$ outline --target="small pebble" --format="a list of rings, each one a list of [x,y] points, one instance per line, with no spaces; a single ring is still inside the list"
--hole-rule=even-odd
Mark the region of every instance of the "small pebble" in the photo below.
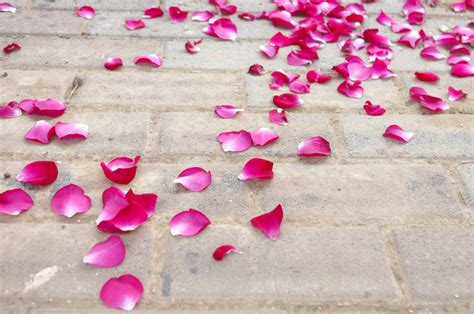
[[[11,177],[11,174],[9,172],[5,172],[4,174],[4,178],[7,179]]]

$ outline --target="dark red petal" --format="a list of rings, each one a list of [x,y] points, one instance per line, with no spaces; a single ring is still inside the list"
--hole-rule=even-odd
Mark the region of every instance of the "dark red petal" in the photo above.
[[[156,18],[163,16],[164,12],[163,11],[160,7],[152,6],[148,7],[144,10],[143,18],[151,19]]]
[[[228,245],[223,245],[219,247],[215,250],[213,254],[213,258],[217,261],[221,261],[225,256],[232,252],[241,254],[241,252],[240,252],[232,245],[226,244]]]
[[[22,49],[20,48],[22,47],[18,44],[14,42],[4,47],[3,50],[4,53],[8,54],[14,51]]]
[[[159,67],[161,66],[163,62],[162,58],[154,54],[148,54],[150,55],[139,56],[135,57],[134,62],[135,64],[139,64],[144,63],[149,64],[155,67]]]
[[[174,6],[170,6],[169,9],[168,9],[172,24],[173,23],[180,23],[184,21],[187,17],[189,12],[183,11],[178,7]]]

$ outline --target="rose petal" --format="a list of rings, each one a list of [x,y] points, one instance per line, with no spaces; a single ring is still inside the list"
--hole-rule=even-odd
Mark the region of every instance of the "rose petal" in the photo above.
[[[97,243],[89,250],[83,258],[83,263],[98,267],[104,268],[108,268],[115,267],[121,264],[125,258],[126,252],[126,248],[124,243],[120,237],[115,235],[110,235],[105,241]]]
[[[298,95],[286,93],[286,94],[279,95],[275,95],[273,98],[273,103],[278,107],[283,109],[287,109],[297,107],[304,103],[300,96]]]
[[[146,63],[152,65],[156,67],[160,67],[161,66],[163,62],[162,58],[154,54],[148,54],[150,55],[139,56],[135,57],[134,62],[135,64]]]
[[[474,76],[474,64],[471,64],[460,63],[453,65],[450,72],[452,76],[463,78],[463,77],[467,77]]]
[[[260,128],[252,132],[250,132],[251,138],[254,146],[264,146],[271,143],[275,142],[279,137],[278,135],[273,132],[270,128]]]
[[[8,190],[0,194],[0,214],[13,215],[18,215],[23,212],[28,210],[32,207],[34,203],[32,199],[27,192],[22,189],[11,189],[13,190]]]
[[[49,122],[42,120],[40,120],[35,123],[33,127],[29,130],[25,136],[25,139],[39,143],[44,144],[48,144],[51,140],[53,136],[55,133],[55,128]]]
[[[89,6],[83,6],[79,8],[76,10],[77,16],[82,17],[86,19],[92,19],[95,15],[95,9]]]
[[[466,6],[466,2],[464,1],[460,1],[462,2],[455,2],[450,5],[451,8],[454,12],[459,13],[465,12],[467,7]]]
[[[275,82],[276,82],[280,85],[285,84],[289,84],[299,78],[301,76],[298,74],[290,74],[280,69],[277,70],[271,73],[271,75]]]
[[[415,100],[419,101],[420,97],[420,96],[425,95],[427,94],[426,90],[423,89],[423,88],[415,86],[414,86],[409,89],[410,95],[411,98]]]
[[[18,181],[40,186],[45,185],[51,184],[56,181],[58,174],[58,169],[55,162],[49,161],[38,161],[27,164],[16,177]]]
[[[102,288],[100,292],[100,298],[105,305],[112,308],[120,309],[129,311],[133,309],[140,301],[143,294],[144,289],[142,284],[134,275],[126,274],[119,277],[109,279]]]
[[[186,169],[182,171],[174,181],[176,183],[182,185],[186,189],[195,192],[200,192],[204,190],[211,184],[212,178],[211,172],[199,167],[192,167]]]
[[[231,105],[221,104],[223,105],[217,105],[215,108],[215,113],[220,117],[224,119],[229,119],[234,117],[240,112],[244,111],[244,109],[239,109]]]
[[[252,158],[245,164],[239,176],[238,175],[239,180],[243,181],[255,179],[271,179],[273,176],[273,162],[264,159],[258,158]]]
[[[237,11],[237,6],[233,5],[227,5],[225,6],[218,6],[219,11],[224,15],[232,15],[236,13]]]
[[[103,170],[105,176],[111,181],[115,183],[122,184],[129,184],[134,178],[136,174],[137,169],[137,165],[142,156],[135,156],[133,160],[127,157],[119,157],[112,160],[108,163],[101,162],[101,166]]]
[[[193,21],[197,21],[204,22],[209,20],[215,16],[213,12],[205,10],[206,11],[197,11],[192,14],[192,19]]]
[[[217,140],[221,145],[224,152],[240,152],[245,151],[252,146],[252,140],[249,132],[242,130],[238,131],[240,132],[225,132],[221,133],[217,136]]]
[[[122,59],[118,57],[109,57],[111,58],[107,58],[106,63],[105,61],[104,66],[107,70],[111,70],[112,71],[122,67],[123,63]]]
[[[69,139],[86,139],[88,136],[88,125],[84,124],[75,124],[58,122],[55,126],[55,130],[56,136],[60,139],[58,140]]]
[[[444,111],[448,109],[449,109],[449,105],[448,105],[440,98],[428,95],[420,95],[418,100],[421,106],[431,111],[436,112]]]
[[[91,199],[87,196],[82,188],[74,184],[70,184],[56,191],[51,200],[51,205],[52,211],[58,215],[63,216],[70,218],[75,215],[79,213],[85,213],[90,209],[91,205]]]
[[[364,94],[364,90],[362,86],[360,86],[361,82],[357,81],[353,82],[348,79],[344,81],[338,86],[337,91],[342,94],[348,97],[353,98],[361,98]]]
[[[1,106],[0,107],[0,118],[2,119],[6,119],[18,117],[22,115],[22,111],[19,107],[19,106],[20,105],[15,102],[10,102],[5,105]]]
[[[236,253],[241,254],[233,245],[228,245],[230,244],[226,245],[223,245],[219,247],[215,250],[213,254],[213,258],[217,261],[219,261],[223,260],[224,257],[232,252]]]
[[[274,58],[278,52],[279,48],[279,47],[271,45],[260,45],[259,48],[261,52],[265,57],[270,58]]]
[[[312,62],[311,60],[304,58],[300,51],[294,50],[287,55],[287,62],[289,65],[296,66],[303,66],[311,64]]]
[[[288,121],[286,116],[286,112],[282,109],[280,108],[276,108],[278,109],[274,109],[269,112],[269,118],[270,122],[279,125],[288,125]]]
[[[247,12],[241,12],[243,13],[239,13],[238,16],[241,19],[249,21],[253,21],[257,18],[256,17],[254,14]]]
[[[129,205],[132,206],[139,208],[144,211],[147,215],[148,218],[152,216],[155,212],[156,207],[158,199],[158,195],[151,193],[139,194],[135,194],[131,188],[125,195],[125,199],[127,200]]]
[[[16,7],[9,3],[0,3],[0,12],[4,12],[15,13],[16,11]]]
[[[395,76],[395,74],[389,69],[388,68],[388,62],[382,60],[378,58],[376,58],[373,63],[371,68],[372,72],[372,79],[385,79],[390,78]]]
[[[209,24],[207,28],[204,29],[204,32],[209,35],[225,40],[229,40],[234,41],[237,37],[237,28],[235,24],[231,20],[227,18],[221,18],[216,20]]]
[[[248,73],[255,76],[262,76],[265,72],[264,67],[262,65],[258,64],[254,64],[249,67]]]
[[[451,101],[457,101],[467,96],[468,94],[463,92],[461,89],[457,90],[449,86],[448,89],[448,100]]]
[[[173,236],[180,235],[178,236],[190,237],[194,236],[198,234],[206,228],[211,222],[206,216],[206,215],[199,211],[194,209],[190,209],[187,211],[183,211],[173,216],[168,225],[169,225],[170,231]]]
[[[327,82],[332,79],[332,76],[330,75],[322,74],[321,72],[313,70],[311,70],[307,72],[306,77],[308,81],[308,82],[313,83],[315,82],[321,84]]]
[[[145,23],[141,20],[126,20],[125,23],[125,27],[129,30],[133,30],[140,29],[145,27]]]
[[[470,61],[470,56],[466,56],[450,55],[447,60],[447,63],[450,65],[455,65],[459,63],[463,63],[468,64]]]
[[[397,42],[401,44],[412,48],[416,48],[417,44],[422,40],[422,38],[419,31],[410,31],[410,32],[401,36]]]
[[[37,100],[33,101],[32,106],[32,111],[27,113],[34,115],[46,116],[53,117],[58,117],[62,115],[65,111],[66,110],[66,106],[58,101],[53,99],[48,99],[44,100]],[[20,108],[22,108],[22,104],[20,102]]]
[[[297,152],[298,156],[303,156],[308,157],[315,156],[322,157],[330,155],[331,151],[330,145],[327,140],[320,136],[315,136],[307,139],[300,143],[298,146]]]
[[[260,230],[269,238],[273,240],[277,240],[280,235],[280,227],[283,220],[283,208],[279,203],[275,208],[275,209],[269,212],[253,218],[251,221],[252,226]]]
[[[379,105],[373,105],[370,101],[366,101],[366,102],[363,107],[363,108],[368,115],[373,116],[379,116],[383,115],[386,111],[384,108]]]
[[[309,83],[301,81],[295,80],[289,84],[289,88],[291,92],[299,94],[302,94],[309,93],[311,85]]]
[[[421,50],[420,55],[422,57],[429,60],[439,60],[444,59],[447,57],[441,53],[436,47],[437,46],[429,46]]]
[[[356,62],[349,62],[347,66],[349,77],[352,81],[364,81],[370,79],[373,71],[371,67],[367,67],[364,63]]]
[[[195,42],[187,41],[185,44],[185,49],[188,53],[192,54],[196,54],[200,51],[200,47],[197,45],[200,44],[202,42],[202,38],[201,40],[193,41]]]
[[[383,11],[382,10],[376,19],[377,22],[381,24],[386,26],[390,26],[395,22],[388,14]]]
[[[187,11],[183,11],[178,7],[174,6],[170,6],[168,11],[171,19],[171,23],[180,23],[184,21],[187,17],[188,16],[188,12]]]
[[[415,72],[415,75],[419,80],[427,82],[434,82],[439,80],[440,78],[436,73],[430,72]]]
[[[152,6],[148,7],[144,10],[143,18],[151,19],[156,18],[163,16],[164,12],[163,11],[160,7]]]
[[[411,140],[414,135],[414,133],[405,131],[400,127],[397,125],[390,125],[386,130],[383,136],[389,138],[402,142],[407,143]]]
[[[4,47],[3,50],[4,53],[8,54],[21,49],[21,46],[18,44],[14,42]]]

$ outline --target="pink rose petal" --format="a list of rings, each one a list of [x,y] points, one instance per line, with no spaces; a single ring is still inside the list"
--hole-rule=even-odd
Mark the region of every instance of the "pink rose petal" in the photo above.
[[[181,212],[173,216],[168,225],[169,225],[170,231],[173,236],[177,235],[187,237],[192,237],[198,234],[206,228],[211,222],[206,216],[206,215],[199,211],[194,209],[189,209],[189,210]]]
[[[440,78],[436,73],[430,72],[415,72],[415,75],[419,80],[427,82],[434,82],[439,80]]]
[[[306,77],[308,81],[308,82],[313,83],[315,82],[321,84],[327,82],[332,79],[332,76],[330,75],[322,74],[321,72],[313,70],[311,70],[307,72]]]
[[[383,11],[382,10],[376,19],[377,22],[381,24],[386,26],[390,26],[395,22],[393,18],[388,15],[388,14]]]
[[[223,245],[219,247],[215,250],[213,254],[213,258],[217,261],[219,261],[223,260],[224,257],[232,252],[240,254],[242,253],[240,252],[232,245],[226,244],[228,245]]]
[[[258,158],[252,158],[245,164],[239,176],[238,175],[239,180],[243,181],[255,179],[271,179],[273,176],[273,162],[264,159]]]
[[[235,41],[237,37],[237,28],[235,24],[231,20],[227,18],[221,18],[214,21],[207,26],[203,31],[207,34],[225,40]]]
[[[249,132],[245,131],[246,130],[242,130],[238,132],[225,132],[221,133],[217,136],[217,140],[221,145],[224,152],[240,152],[245,151],[252,146],[252,140]]]
[[[129,274],[126,274],[119,277],[109,279],[102,288],[100,292],[100,298],[105,305],[112,308],[120,309],[129,311],[133,309],[140,301],[143,294],[144,290],[142,283],[134,276]]]
[[[276,108],[278,109],[274,109],[269,112],[269,118],[270,122],[275,124],[278,125],[288,125],[288,121],[286,116],[286,112],[282,109],[280,108]]]
[[[448,87],[448,100],[451,101],[457,101],[467,96],[468,94],[463,92],[461,89],[457,90],[451,87]]]
[[[124,243],[120,237],[115,235],[110,235],[105,241],[95,244],[86,254],[83,258],[83,263],[98,267],[105,268],[110,268],[115,267],[121,264],[125,258],[126,252],[126,248]]]
[[[200,192],[204,190],[211,184],[212,178],[211,172],[199,167],[192,167],[184,170],[177,176],[179,177],[173,181],[178,184],[179,184],[188,190],[195,192]]]
[[[390,78],[395,76],[395,74],[389,69],[388,68],[388,64],[389,62],[376,58],[373,63],[371,68],[372,72],[372,79],[385,79]]]
[[[299,94],[305,94],[310,92],[311,85],[309,83],[301,81],[295,80],[289,84],[289,88],[291,92]]]
[[[466,6],[466,2],[462,1],[458,2],[455,2],[450,5],[451,9],[455,12],[458,13],[465,12],[467,7]]]
[[[450,65],[455,65],[459,63],[461,63],[468,64],[470,61],[470,56],[468,56],[450,55],[447,60],[447,63]]]
[[[198,45],[202,42],[202,38],[198,40],[191,42],[193,41],[187,41],[185,44],[185,50],[190,54],[197,54],[200,50],[201,49]]]
[[[122,59],[117,57],[109,57],[111,58],[107,58],[106,62],[104,63],[104,67],[108,70],[112,71],[122,67],[123,63]]]
[[[32,207],[34,203],[32,199],[27,192],[22,189],[11,189],[13,190],[8,190],[0,194],[0,214],[13,215],[18,215],[23,212],[28,210]]]
[[[450,72],[453,76],[462,78],[467,77],[474,76],[474,64],[459,63],[454,65],[453,65]]]
[[[411,48],[416,48],[417,44],[422,40],[422,36],[421,36],[419,31],[410,31],[410,32],[401,36],[397,42],[403,45],[407,46]]]
[[[414,135],[414,133],[405,131],[400,127],[397,125],[390,125],[386,130],[383,136],[389,138],[402,142],[407,143],[411,140]]]
[[[55,130],[56,136],[60,139],[58,140],[69,139],[86,139],[88,136],[88,125],[84,124],[78,124],[66,123],[58,122],[55,126]]]
[[[51,184],[55,182],[58,176],[58,169],[55,162],[49,161],[37,161],[28,164],[24,167],[16,177],[17,181],[23,182],[34,185],[42,186]]]
[[[126,200],[125,195],[126,195],[125,191],[115,187],[111,187],[105,190],[104,190],[102,194],[103,208],[98,217],[95,223],[99,224],[104,221],[108,221],[116,217],[119,212],[123,210],[129,206],[129,202]]]
[[[420,96],[424,95],[428,94],[427,93],[423,88],[415,86],[414,86],[409,89],[410,95],[411,98],[419,102]]]
[[[4,47],[3,50],[4,53],[8,54],[21,49],[21,46],[18,44],[14,42]]]
[[[0,3],[0,12],[4,12],[15,13],[16,11],[16,7],[9,3]]]
[[[53,196],[51,201],[51,205],[52,211],[58,215],[63,216],[70,218],[75,215],[79,213],[85,213],[90,209],[91,205],[91,199],[87,196],[82,188],[74,184],[70,184],[59,189]]]
[[[422,57],[429,60],[441,60],[446,58],[446,56],[441,53],[436,47],[437,46],[429,46],[421,50],[420,55]]]
[[[155,67],[159,67],[161,66],[163,62],[162,58],[154,54],[148,54],[150,55],[139,56],[135,57],[134,62],[135,64],[146,63],[154,66]]]
[[[25,136],[25,139],[39,143],[44,144],[48,144],[51,140],[53,136],[55,133],[55,128],[49,122],[42,120],[40,120],[35,123],[33,127],[29,130]]]
[[[366,101],[366,102],[363,107],[363,108],[368,115],[373,116],[379,116],[383,115],[386,111],[384,108],[379,105],[373,105],[370,101]]]
[[[237,6],[233,5],[227,5],[225,6],[218,6],[219,11],[224,15],[232,15],[236,13],[237,11]]]
[[[251,138],[254,146],[264,146],[274,142],[280,137],[269,128],[260,128],[252,132],[250,132]]]
[[[189,12],[183,11],[178,7],[174,6],[170,6],[168,11],[171,19],[171,23],[180,23],[184,21],[187,17]]]
[[[247,12],[241,12],[243,13],[239,13],[238,16],[241,19],[249,21],[253,21],[257,18],[256,17],[254,14]]]
[[[420,95],[418,100],[421,106],[431,111],[436,112],[444,111],[448,109],[449,109],[449,105],[448,105],[440,98],[428,95]]]
[[[270,58],[274,58],[278,52],[279,48],[279,47],[271,45],[261,45],[259,48],[261,52],[265,57]]]
[[[360,62],[349,62],[347,66],[349,77],[352,81],[364,81],[370,79],[373,71],[371,67],[367,67],[364,63]]]
[[[361,81],[357,81],[353,82],[348,79],[344,81],[338,86],[337,91],[342,94],[348,97],[353,98],[361,98],[364,94],[364,90],[362,86],[359,85],[361,85]]]
[[[229,119],[234,117],[240,112],[244,111],[244,109],[239,109],[231,105],[221,104],[223,105],[217,105],[215,108],[215,113],[220,117],[224,119]]]
[[[262,65],[258,64],[254,64],[249,67],[248,73],[255,76],[262,76],[265,72],[264,67]]]
[[[311,64],[313,62],[309,59],[304,57],[306,56],[300,52],[302,51],[294,50],[287,55],[287,62],[289,65],[296,66],[303,66]]]
[[[284,109],[288,109],[292,108],[297,107],[304,103],[300,96],[298,95],[286,93],[286,94],[279,95],[275,95],[273,98],[273,103],[278,107]]]
[[[66,110],[66,106],[58,101],[53,99],[48,99],[44,100],[37,100],[33,101],[32,106],[32,111],[27,113],[34,115],[46,116],[53,117],[53,118],[61,116],[65,111]],[[20,102],[20,108],[22,108]]]
[[[19,106],[20,105],[15,102],[10,102],[5,105],[1,106],[0,107],[0,119],[6,119],[18,117],[22,115],[22,111],[19,107]]]
[[[148,7],[144,10],[143,18],[152,19],[157,18],[163,16],[164,12],[163,11],[160,7],[152,6]]]
[[[331,151],[330,145],[327,140],[320,136],[315,136],[307,139],[300,143],[298,146],[297,152],[298,156],[302,156],[307,157],[315,156],[322,157],[330,155]]]
[[[134,207],[139,208],[145,212],[148,218],[152,216],[155,212],[156,207],[158,199],[158,195],[152,193],[140,194],[135,194],[131,188],[125,195],[125,199],[127,200],[129,205]]]
[[[272,240],[277,240],[280,235],[280,227],[283,220],[283,209],[280,204],[275,207],[275,209],[269,212],[253,218],[251,221],[252,226],[262,231],[266,236]]]
[[[86,19],[92,19],[95,15],[95,9],[89,6],[83,6],[79,8],[76,10],[77,16],[82,17]]]
[[[126,20],[125,23],[125,27],[129,30],[135,30],[140,29],[145,27],[145,23],[141,20]]]
[[[126,157],[119,157],[112,160],[108,163],[101,162],[101,166],[103,170],[105,176],[111,181],[115,183],[122,184],[129,184],[134,178],[136,174],[137,169],[137,165],[141,157],[142,156],[137,156],[133,159]]]
[[[197,11],[192,14],[192,20],[195,21],[203,22],[208,21],[212,18],[214,17],[214,13],[210,11],[204,10],[206,11]]]

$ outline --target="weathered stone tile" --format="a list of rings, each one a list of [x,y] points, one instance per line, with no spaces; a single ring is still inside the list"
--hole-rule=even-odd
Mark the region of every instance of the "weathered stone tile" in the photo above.
[[[115,0],[32,0],[32,7],[42,9],[73,9],[80,6],[87,5],[92,6],[96,10],[142,10],[149,6],[156,5],[160,2],[156,0],[129,0],[125,1]]]
[[[462,165],[457,168],[458,172],[462,179],[462,182],[464,189],[467,203],[471,206],[474,207],[474,163],[469,163],[471,164],[466,164]]]

